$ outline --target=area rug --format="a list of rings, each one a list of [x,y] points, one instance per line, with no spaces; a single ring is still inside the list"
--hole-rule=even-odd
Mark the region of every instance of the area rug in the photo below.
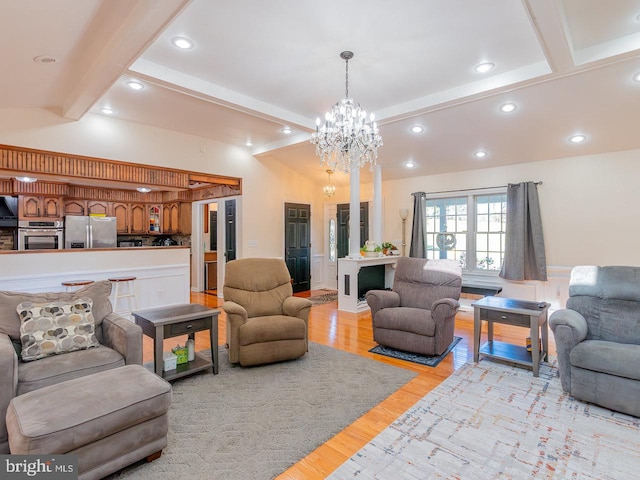
[[[331,480],[357,479],[515,479],[589,479],[612,480],[635,479],[640,471],[640,419],[577,401],[562,392],[556,367],[547,365],[541,366],[539,378],[533,378],[531,371],[486,360],[467,364],[427,395],[329,476]]]
[[[173,382],[173,401],[169,414],[170,421],[168,443],[160,458],[150,463],[139,463],[109,477],[120,479],[181,479],[196,480],[201,479],[266,480],[278,475],[367,412],[414,377],[415,373],[366,358],[310,342],[308,354],[298,360],[250,368],[230,367],[226,349],[220,348],[220,374],[202,373]]]
[[[432,367],[437,366],[447,355],[462,339],[461,337],[454,336],[454,340],[441,355],[435,356],[428,356],[395,349],[385,346],[378,345],[368,351],[370,352],[398,359],[412,362]]]
[[[329,293],[317,295],[309,297],[309,299],[313,305],[318,305],[331,302],[333,301],[337,301],[338,295],[338,291],[329,291]]]

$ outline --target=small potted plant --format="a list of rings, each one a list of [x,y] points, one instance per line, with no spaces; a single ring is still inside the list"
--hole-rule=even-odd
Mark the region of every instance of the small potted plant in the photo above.
[[[381,248],[384,255],[393,255],[393,251],[397,251],[397,249],[392,243],[388,242],[383,242]]]

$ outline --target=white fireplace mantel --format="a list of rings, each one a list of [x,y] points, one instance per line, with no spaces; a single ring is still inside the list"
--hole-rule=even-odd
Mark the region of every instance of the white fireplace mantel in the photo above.
[[[383,256],[379,257],[359,257],[355,258],[347,257],[338,259],[338,310],[355,313],[369,310],[366,301],[358,301],[358,273],[362,267],[381,265],[385,265],[385,288],[391,288],[395,272],[395,267],[399,257],[397,256]]]

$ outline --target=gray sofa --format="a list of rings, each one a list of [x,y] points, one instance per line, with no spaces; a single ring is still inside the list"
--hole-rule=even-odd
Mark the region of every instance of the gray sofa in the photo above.
[[[548,321],[555,337],[560,379],[563,390],[577,399],[600,405],[613,410],[640,417],[640,267],[610,266],[579,266],[572,269],[569,290],[570,295],[565,309],[554,312]]]
[[[366,300],[371,310],[374,339],[378,344],[400,350],[431,356],[442,354],[453,340],[455,316],[458,311],[462,280],[460,264],[453,260],[428,260],[420,258],[400,257],[397,263],[392,291],[382,290],[371,290],[366,293]]]
[[[11,398],[52,385],[130,364],[142,364],[142,332],[139,326],[112,312],[112,308],[109,298],[112,284],[108,281],[99,281],[75,292],[38,293],[34,294],[16,292],[0,291],[0,453],[9,453],[9,448],[5,417]],[[16,310],[17,306],[24,302],[44,303],[53,302],[68,302],[87,297],[93,300],[92,314],[95,320],[95,335],[100,345],[92,348],[51,356],[23,363],[19,353],[21,349],[20,330],[21,322]]]

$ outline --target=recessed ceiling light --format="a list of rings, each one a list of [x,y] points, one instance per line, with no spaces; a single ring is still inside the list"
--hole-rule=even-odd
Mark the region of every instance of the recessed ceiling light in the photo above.
[[[492,70],[495,66],[495,64],[490,62],[486,62],[480,64],[475,67],[475,71],[479,73],[486,73]]]
[[[414,168],[416,165],[414,161],[410,160],[404,163],[405,167],[410,168]]]
[[[286,126],[285,127],[281,129],[282,133],[287,134],[287,135],[292,133],[293,130],[290,127]]]
[[[19,176],[15,179],[21,182],[30,183],[36,182],[37,180],[37,178],[25,176]]]
[[[517,109],[517,105],[514,103],[508,102],[510,103],[506,103],[500,106],[500,111],[504,113],[510,113],[516,110]]]
[[[638,73],[637,73],[632,77],[634,81],[639,82],[640,82],[640,72]]]
[[[581,134],[577,134],[570,137],[569,140],[572,143],[580,143],[584,142],[587,138],[585,135]]]
[[[193,47],[193,42],[188,39],[184,37],[174,37],[171,41],[175,47],[182,49],[189,49]]]
[[[149,193],[151,190],[151,188],[145,187],[138,187],[135,189],[139,192],[144,193]]]
[[[115,112],[116,111],[109,107],[104,107],[99,110],[104,114],[109,115],[111,115],[115,113]]]
[[[145,88],[145,86],[141,83],[137,81],[131,80],[133,81],[128,81],[127,84],[128,87],[134,90],[141,90]]]
[[[244,144],[248,147],[251,147],[253,145],[251,141],[250,140],[246,140],[248,141]]]
[[[54,57],[44,55],[33,57],[33,61],[37,63],[51,64],[56,62],[56,60]]]
[[[474,154],[475,157],[481,159],[481,158],[485,158],[488,154],[487,152],[480,150],[478,152],[477,150]]]
[[[417,134],[425,132],[424,131],[424,127],[420,125],[414,125],[410,128],[412,132]]]

